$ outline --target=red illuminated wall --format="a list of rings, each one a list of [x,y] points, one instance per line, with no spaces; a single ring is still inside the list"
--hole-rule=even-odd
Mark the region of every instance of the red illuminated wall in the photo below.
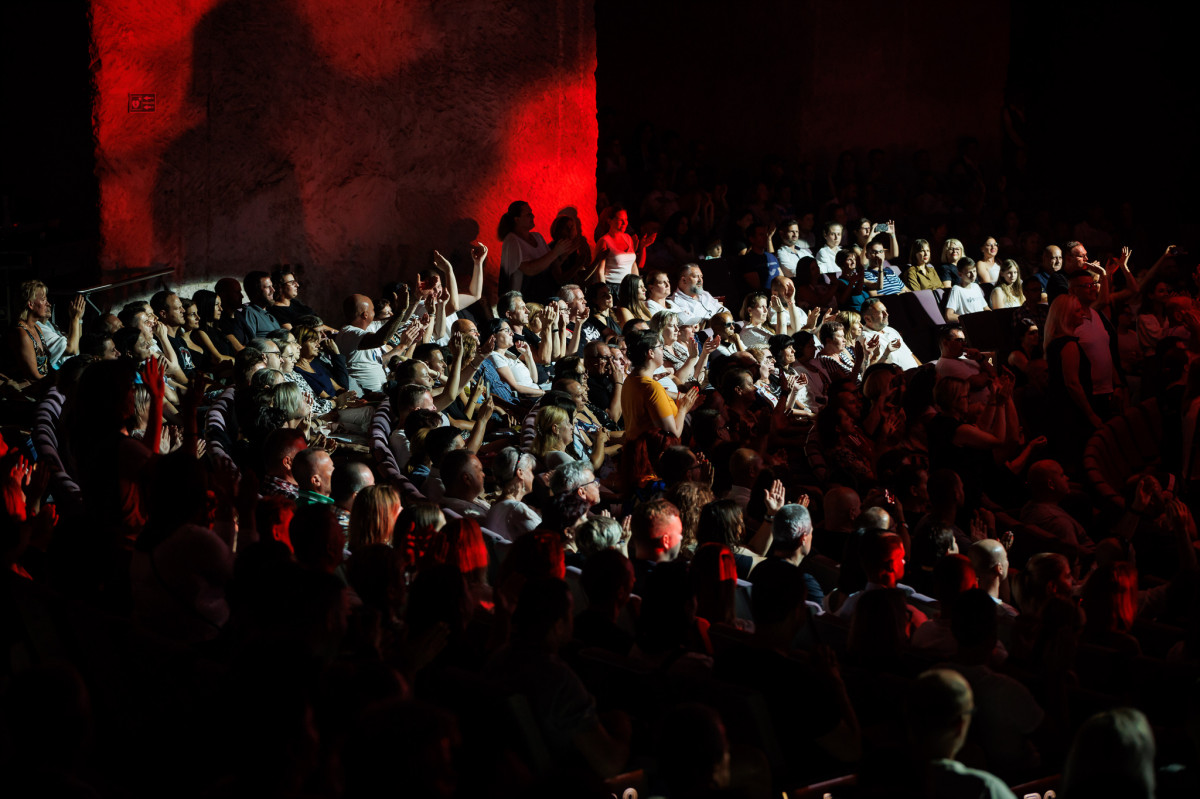
[[[135,268],[160,263],[174,265],[179,282],[207,281],[284,261],[307,264],[307,298],[328,311],[351,289],[376,290],[383,280],[412,276],[435,246],[463,267],[469,237],[477,234],[493,251],[493,269],[500,259],[495,224],[511,200],[526,199],[533,205],[544,236],[557,209],[575,204],[589,230],[595,221],[595,42],[592,4],[583,0],[474,0],[470,3],[398,0],[93,0],[97,93],[95,115],[104,269]],[[154,113],[128,113],[129,93],[155,93]]]

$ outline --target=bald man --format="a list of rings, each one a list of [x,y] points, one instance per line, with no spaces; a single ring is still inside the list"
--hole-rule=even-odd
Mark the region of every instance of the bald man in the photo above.
[[[345,356],[351,384],[349,388],[363,395],[367,392],[381,392],[387,379],[384,363],[384,354],[391,349],[386,345],[402,324],[401,314],[395,314],[384,323],[374,320],[374,303],[366,295],[356,294],[346,298],[343,303],[343,310],[348,323],[338,332],[335,342],[340,352]],[[398,302],[398,298],[393,295],[393,308]]]
[[[1003,581],[1007,579],[1009,566],[1007,551],[999,541],[992,539],[986,539],[973,543],[967,553],[977,578],[979,588],[984,589],[997,605],[997,614],[1001,617],[1014,617],[1019,614],[1016,609],[1001,599],[1000,591]]]

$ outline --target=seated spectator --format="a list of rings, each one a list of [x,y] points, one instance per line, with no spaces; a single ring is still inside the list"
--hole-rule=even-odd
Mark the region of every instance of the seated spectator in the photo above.
[[[742,508],[730,498],[710,503],[702,508],[696,533],[699,546],[710,543],[720,544],[729,548],[736,565],[736,578],[747,579],[752,569],[759,563],[763,561],[763,557],[747,547],[746,534]],[[756,533],[755,540],[762,541],[764,537]]]
[[[952,667],[970,683],[976,702],[976,712],[973,718],[976,739],[986,755],[989,766],[999,776],[1009,779],[1039,767],[1040,755],[1031,738],[1046,718],[1045,713],[1028,688],[1016,679],[995,671],[989,666],[997,641],[997,617],[993,600],[981,589],[972,589],[961,594],[955,605],[952,632],[959,648]]]
[[[892,235],[881,233],[874,236],[865,247],[868,261],[864,275],[864,282],[870,287],[873,283],[876,287],[869,292],[871,296],[887,296],[904,293],[910,290],[901,279],[899,274],[890,267],[886,260],[887,254],[892,242]]]
[[[1049,533],[1061,542],[1066,551],[1076,556],[1093,552],[1095,545],[1082,525],[1062,507],[1062,503],[1071,493],[1070,483],[1060,464],[1052,460],[1041,460],[1031,465],[1027,478],[1027,485],[1032,499],[1021,508],[1021,521],[1036,526]]]
[[[873,531],[867,534],[860,544],[858,554],[867,582],[863,589],[848,596],[836,614],[848,618],[852,618],[859,600],[865,594],[875,590],[898,588],[909,598],[933,602],[927,597],[922,597],[911,588],[899,582],[904,575],[905,565],[905,555],[902,541],[899,536],[893,533]],[[924,613],[911,605],[905,605],[909,629],[916,629],[928,619]]]
[[[1001,542],[989,538],[972,544],[967,552],[976,575],[978,587],[986,592],[996,604],[997,614],[1002,618],[1011,618],[1018,615],[1018,610],[1001,598],[1001,586],[1007,586],[1009,567],[1007,550]]]
[[[931,595],[937,599],[939,604],[937,616],[927,621],[916,630],[912,637],[913,648],[928,657],[939,659],[953,658],[957,650],[957,644],[953,636],[952,629],[955,604],[963,593],[979,586],[969,559],[964,555],[953,553],[939,559],[932,571],[930,586]]]
[[[1136,568],[1128,562],[1117,562],[1098,566],[1088,577],[1081,596],[1081,607],[1084,612],[1086,620],[1083,632],[1083,640],[1088,643],[1120,651],[1131,656],[1139,656],[1142,652],[1140,642],[1131,632],[1138,608],[1138,577]]]
[[[541,516],[523,500],[533,490],[535,458],[527,453],[522,453],[514,447],[507,447],[494,457],[491,471],[501,490],[500,496],[492,505],[484,522],[487,529],[511,541],[537,528],[541,523]]]
[[[622,772],[629,755],[629,728],[608,728],[598,717],[593,697],[573,671],[557,657],[558,650],[572,639],[571,591],[565,582],[553,579],[535,579],[526,583],[522,589],[512,621],[512,642],[493,657],[488,666],[488,674],[528,697],[534,717],[554,758],[559,761],[569,757],[580,758],[600,777],[610,777]]]
[[[634,569],[626,556],[616,549],[603,549],[589,554],[582,571],[582,584],[588,600],[588,607],[576,616],[574,622],[574,639],[587,646],[597,647],[623,656],[628,654],[634,643],[634,637],[619,626],[618,621],[630,601],[634,584]]]
[[[467,450],[456,450],[443,457],[441,473],[445,488],[445,493],[441,501],[442,505],[463,515],[486,520],[491,506],[483,497],[485,484],[483,468],[478,457]]]
[[[704,289],[704,277],[700,266],[694,263],[685,265],[681,271],[676,290],[668,299],[673,310],[679,314],[681,325],[698,325],[704,321],[710,319],[717,314],[727,310],[722,302]]]
[[[767,705],[780,746],[788,753],[786,778],[798,784],[807,784],[845,763],[857,761],[861,744],[857,714],[851,705],[838,670],[823,666],[819,657],[810,659],[793,649],[792,643],[805,625],[808,615],[804,581],[800,570],[780,559],[771,559],[758,566],[751,602],[756,627],[750,641],[721,652],[715,662],[714,674],[720,679],[760,691],[765,686],[806,685],[804,691],[774,691]]]
[[[824,559],[824,565],[816,568],[836,569],[836,563],[812,552],[813,542],[813,523],[807,507],[799,504],[786,504],[778,511],[772,521],[772,540],[768,558],[780,558],[799,568],[805,581],[808,601],[820,605],[825,597],[820,583],[812,573],[814,561]],[[754,571],[749,576],[750,583],[754,581]]]
[[[382,391],[386,383],[383,356],[392,348],[389,343],[404,321],[401,314],[395,314],[385,322],[376,321],[374,315],[374,305],[368,296],[357,294],[346,298],[343,303],[346,324],[339,331],[335,341],[338,351],[345,355],[350,384],[346,387],[354,390],[360,395]]]
[[[400,494],[390,486],[380,486],[372,485],[363,488],[355,497],[349,521],[349,544],[348,548],[351,553],[374,544],[392,544],[395,525],[402,508]]]
[[[1072,744],[1063,773],[1062,792],[1063,799],[1077,799],[1090,796],[1119,796],[1134,799],[1151,799],[1156,795],[1155,738],[1149,722],[1141,711],[1131,708],[1115,708],[1092,716],[1079,729]]]
[[[631,529],[634,554],[632,559],[637,577],[634,593],[639,593],[647,577],[657,565],[675,560],[678,556],[682,540],[682,524],[678,509],[668,501],[659,499],[641,504],[634,510]]]
[[[989,772],[967,767],[954,759],[966,743],[976,708],[971,686],[959,673],[948,669],[933,669],[922,674],[911,686],[905,704],[907,726],[915,760],[913,766],[920,765],[910,789],[933,799],[955,799],[968,796],[989,797],[993,799],[1016,799],[1005,782]]]
[[[862,340],[867,343],[876,338],[880,338],[879,351],[881,358],[879,362],[893,364],[906,371],[919,367],[922,363],[915,356],[899,332],[889,325],[889,317],[887,308],[881,300],[867,300],[861,308]]]
[[[957,264],[957,284],[950,289],[945,308],[946,321],[951,324],[957,324],[961,315],[991,310],[977,281],[977,269],[974,261],[969,258],[961,258]]]
[[[594,555],[608,549],[615,549],[626,555],[628,534],[616,520],[606,516],[589,516],[575,528],[575,542],[578,553],[585,562]]]

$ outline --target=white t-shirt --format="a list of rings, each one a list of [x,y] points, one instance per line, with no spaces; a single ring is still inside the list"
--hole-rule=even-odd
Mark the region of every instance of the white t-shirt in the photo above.
[[[883,352],[887,353],[884,362],[896,365],[905,370],[915,369],[920,365],[899,332],[889,326],[878,332],[870,330],[864,326],[863,337],[864,343],[868,343],[877,336],[881,339],[880,344]],[[900,341],[901,346],[894,351],[889,348],[892,341]]]
[[[501,265],[501,271],[510,278],[511,290],[520,290],[523,280],[523,274],[519,271],[522,263],[535,260],[545,255],[550,251],[547,243],[540,233],[535,232],[531,233],[536,243],[531,244],[515,233],[511,233],[506,236],[502,244]]]
[[[990,310],[981,288],[977,282],[967,286],[952,286],[946,305],[947,310],[952,310],[960,315]]]
[[[816,261],[822,274],[832,274],[836,277],[841,277],[841,269],[836,264],[835,258],[841,248],[831,248],[827,246],[823,246],[816,252]]]
[[[351,385],[348,387],[361,393],[365,391],[381,391],[386,381],[386,374],[383,364],[383,348],[359,349],[359,341],[368,334],[378,331],[382,326],[381,322],[373,321],[365,330],[356,326],[348,325],[342,328],[337,335],[335,342],[340,352],[345,354]]]
[[[488,513],[483,526],[510,541],[514,541],[521,536],[537,528],[541,523],[541,518],[536,511],[522,501],[516,500],[504,500],[494,504]]]
[[[515,381],[520,385],[530,388],[541,388],[533,379],[528,368],[521,359],[513,359],[503,353],[493,352],[487,356],[498,370],[505,367],[509,368]]]
[[[782,246],[775,252],[780,266],[780,270],[782,274],[790,278],[795,277],[796,269],[799,259],[812,256],[811,250],[806,247],[799,247],[796,249],[786,246]]]

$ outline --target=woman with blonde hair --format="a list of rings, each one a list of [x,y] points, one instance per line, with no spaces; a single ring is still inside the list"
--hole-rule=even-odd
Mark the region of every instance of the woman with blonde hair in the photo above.
[[[535,437],[530,450],[532,454],[544,463],[547,455],[552,452],[565,451],[574,441],[574,426],[570,414],[563,408],[553,405],[549,405],[539,410],[535,423]]]
[[[961,241],[950,237],[943,244],[938,271],[942,280],[942,287],[948,289],[958,283],[959,277],[957,263],[965,256],[965,248]]]
[[[392,544],[395,526],[402,509],[401,499],[398,491],[390,485],[376,485],[362,488],[356,496],[351,510],[348,533],[349,537],[349,548],[352,552],[372,544]]]
[[[1021,276],[1016,262],[1011,259],[1005,259],[999,267],[996,281],[989,298],[990,307],[994,310],[1019,307],[1025,302]]]

